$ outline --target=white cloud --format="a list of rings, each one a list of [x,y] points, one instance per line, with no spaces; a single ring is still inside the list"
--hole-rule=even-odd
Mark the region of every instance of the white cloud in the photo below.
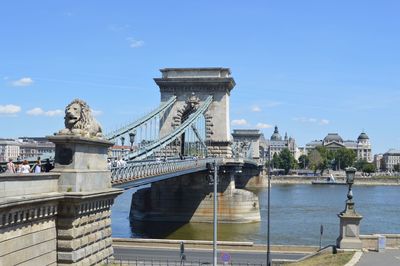
[[[327,119],[320,119],[304,117],[297,117],[292,119],[295,121],[297,121],[303,123],[317,123],[321,125],[327,125],[331,122]]]
[[[260,107],[256,105],[254,106],[253,106],[251,110],[253,111],[251,112],[261,112],[262,111]]]
[[[331,122],[329,120],[325,119],[321,119],[320,122],[321,125],[327,125]]]
[[[282,103],[277,101],[270,101],[266,103],[266,106],[270,108],[282,105]]]
[[[272,128],[273,126],[269,124],[263,123],[257,123],[256,128],[261,129]]]
[[[64,112],[63,111],[58,109],[54,110],[45,111],[42,109],[38,107],[32,109],[25,112],[29,115],[36,116],[48,116],[50,117],[55,116],[59,116],[64,114]]]
[[[0,105],[0,115],[3,114],[8,114],[6,115],[15,114],[21,111],[21,107],[16,105],[9,104],[7,105]]]
[[[129,37],[131,38],[127,38],[127,39],[129,43],[131,48],[138,48],[143,46],[144,45],[144,41],[142,40],[137,40],[133,38]]]
[[[24,87],[32,85],[34,81],[33,82],[32,78],[28,77],[24,77],[18,80],[16,80],[12,82],[12,86],[19,87]]]
[[[231,125],[236,126],[243,126],[248,125],[248,122],[244,119],[236,119],[238,120],[233,120],[231,121]]]
[[[113,24],[111,24],[107,26],[107,28],[109,31],[116,32],[120,32],[128,30],[130,27],[130,25],[129,24],[121,25]]]
[[[92,115],[95,116],[99,116],[103,114],[103,112],[99,110],[95,110],[91,109]]]

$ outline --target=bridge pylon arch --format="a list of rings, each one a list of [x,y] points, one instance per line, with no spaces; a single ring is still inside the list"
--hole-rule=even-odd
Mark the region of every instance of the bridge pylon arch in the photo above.
[[[214,67],[216,68],[167,68],[161,69],[162,77],[154,79],[160,90],[162,103],[166,102],[173,96],[178,97],[173,106],[166,111],[160,122],[160,137],[166,136],[181,124],[192,108],[202,104],[211,95],[213,99],[210,105],[204,114],[205,122],[205,140],[208,150],[208,156],[228,157],[232,156],[231,146],[230,123],[229,105],[230,101],[230,91],[235,87],[235,82],[231,75],[230,68]],[[178,151],[182,151],[180,147],[176,147]],[[182,141],[176,145],[180,146]]]

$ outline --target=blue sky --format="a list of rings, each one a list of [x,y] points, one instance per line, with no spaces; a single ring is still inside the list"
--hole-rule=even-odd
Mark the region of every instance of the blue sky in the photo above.
[[[399,104],[400,100],[400,1],[309,1],[55,1],[14,1],[3,1],[0,11],[0,122],[0,137],[35,136],[49,135],[63,127],[63,109],[73,98],[81,98],[87,101],[105,129],[111,129],[139,117],[157,106],[160,99],[159,91],[152,78],[160,76],[159,69],[166,67],[229,67],[237,84],[231,95],[231,110],[232,128],[261,128],[268,138],[274,130],[271,126],[278,125],[282,134],[286,131],[295,138],[300,146],[314,139],[321,139],[329,132],[337,132],[345,139],[356,139],[363,129],[370,136],[374,153],[384,152],[391,148],[400,148]]]

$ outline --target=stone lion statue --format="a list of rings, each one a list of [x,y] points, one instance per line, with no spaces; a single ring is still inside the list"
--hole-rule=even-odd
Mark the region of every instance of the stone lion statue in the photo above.
[[[58,134],[69,135],[77,135],[85,137],[93,137],[102,138],[103,136],[101,127],[97,121],[94,118],[88,105],[85,101],[78,99],[74,99],[70,104],[66,106],[65,111],[65,115],[64,119],[65,129],[60,130]]]

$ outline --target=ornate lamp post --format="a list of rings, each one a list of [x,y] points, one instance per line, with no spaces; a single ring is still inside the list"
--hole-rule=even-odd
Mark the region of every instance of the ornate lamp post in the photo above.
[[[362,216],[355,211],[353,198],[352,187],[355,178],[356,168],[350,167],[345,169],[346,173],[346,182],[348,185],[348,190],[346,203],[344,211],[338,214],[340,221],[340,234],[337,240],[337,247],[344,249],[362,249],[362,243],[359,237],[360,231],[359,226]]]
[[[122,154],[120,155],[124,156],[124,147],[125,137],[123,136],[120,137],[122,149]]]
[[[267,208],[267,212],[268,210],[267,217],[267,260],[266,264],[267,266],[271,266],[272,265],[271,263],[272,261],[270,251],[270,203],[271,181],[271,150],[269,145],[268,147],[268,189]]]
[[[130,149],[131,153],[133,150],[133,146],[135,139],[136,134],[136,130],[133,131],[129,133],[130,145],[131,143]]]

